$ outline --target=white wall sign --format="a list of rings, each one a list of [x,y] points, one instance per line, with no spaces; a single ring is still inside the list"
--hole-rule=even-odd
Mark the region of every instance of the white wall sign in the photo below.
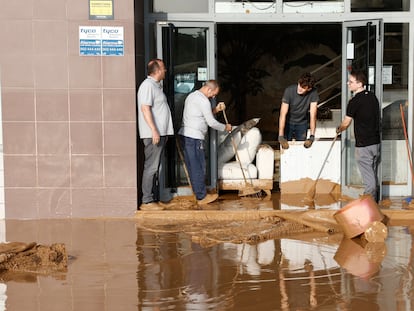
[[[207,75],[207,68],[205,67],[200,67],[199,66],[198,71],[197,77],[198,81],[206,81],[208,80]]]

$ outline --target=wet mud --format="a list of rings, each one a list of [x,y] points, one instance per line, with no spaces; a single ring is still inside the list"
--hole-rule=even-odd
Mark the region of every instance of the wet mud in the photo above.
[[[67,271],[56,275],[27,274],[0,282],[0,310],[237,310],[414,310],[414,288],[411,275],[414,268],[414,213],[405,206],[401,198],[381,202],[381,210],[391,218],[386,226],[387,232],[383,241],[371,241],[363,235],[351,239],[345,238],[343,232],[318,230],[292,220],[307,215],[301,220],[332,226],[334,210],[316,205],[314,210],[301,206],[292,206],[287,210],[281,210],[283,196],[272,196],[271,200],[245,200],[229,194],[223,196],[208,210],[189,210],[177,208],[163,211],[147,212],[121,219],[74,219],[23,221],[9,220],[5,222],[7,240],[29,242],[35,240],[44,246],[59,242],[64,243],[68,256]],[[340,200],[335,202],[340,208],[349,202]],[[383,227],[379,226],[370,228],[380,234]],[[216,213],[228,214],[221,222]],[[285,219],[289,214],[293,219]],[[272,235],[274,229],[280,230]]]

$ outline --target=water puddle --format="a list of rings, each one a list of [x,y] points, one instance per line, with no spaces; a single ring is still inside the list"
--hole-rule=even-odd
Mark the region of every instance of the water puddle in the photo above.
[[[243,243],[221,241],[204,245],[196,237],[195,223],[192,232],[181,230],[171,223],[152,229],[141,227],[132,219],[91,219],[18,221],[9,219],[5,223],[6,241],[34,242],[49,245],[55,243],[64,243],[69,257],[68,271],[51,275],[30,273],[8,274],[0,284],[0,310],[89,310],[307,310],[411,310],[414,305],[413,266],[413,224],[408,221],[404,223],[395,222],[388,226],[388,235],[385,242],[370,243],[361,239],[345,239],[341,233],[299,232],[292,235],[255,242]]]

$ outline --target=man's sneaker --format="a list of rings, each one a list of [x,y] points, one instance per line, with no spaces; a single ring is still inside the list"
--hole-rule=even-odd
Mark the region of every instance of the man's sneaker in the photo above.
[[[156,202],[151,202],[149,203],[145,203],[141,204],[139,208],[143,211],[152,211],[161,210],[165,209]]]
[[[213,202],[218,199],[218,194],[207,194],[203,199],[199,200],[197,200],[197,204],[200,205],[208,204]]]

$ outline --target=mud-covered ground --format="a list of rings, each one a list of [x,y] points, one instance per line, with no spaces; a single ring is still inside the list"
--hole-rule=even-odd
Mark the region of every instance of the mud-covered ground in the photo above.
[[[266,216],[254,219],[258,223],[262,222],[261,231],[267,233],[285,222],[276,217],[266,217],[276,207],[285,207],[287,212],[295,207],[277,198],[268,201],[228,199],[224,198],[218,203],[220,210],[200,210],[212,221],[206,226],[192,214],[200,211],[177,210],[193,221],[181,224],[172,211],[159,211],[168,222],[143,226],[135,214],[123,219],[8,220],[4,222],[5,241],[35,242],[40,245],[64,244],[68,255],[68,270],[51,274],[33,273],[17,273],[0,283],[0,310],[231,310],[409,310],[414,308],[414,291],[412,279],[413,263],[413,223],[411,211],[401,199],[385,201],[384,210],[400,212],[403,208],[406,216],[389,221],[387,236],[383,242],[372,243],[360,238],[346,239],[340,231],[324,232],[304,227],[293,234],[289,231],[277,236],[256,235],[257,226],[251,227],[247,220],[262,212]],[[246,208],[237,218],[228,217],[221,223],[214,214],[220,213],[225,206],[230,215]],[[233,238],[241,231],[252,238],[247,242]],[[228,240],[224,240],[220,232],[226,232]],[[307,208],[299,205],[300,211]],[[316,204],[315,209],[324,208]]]

